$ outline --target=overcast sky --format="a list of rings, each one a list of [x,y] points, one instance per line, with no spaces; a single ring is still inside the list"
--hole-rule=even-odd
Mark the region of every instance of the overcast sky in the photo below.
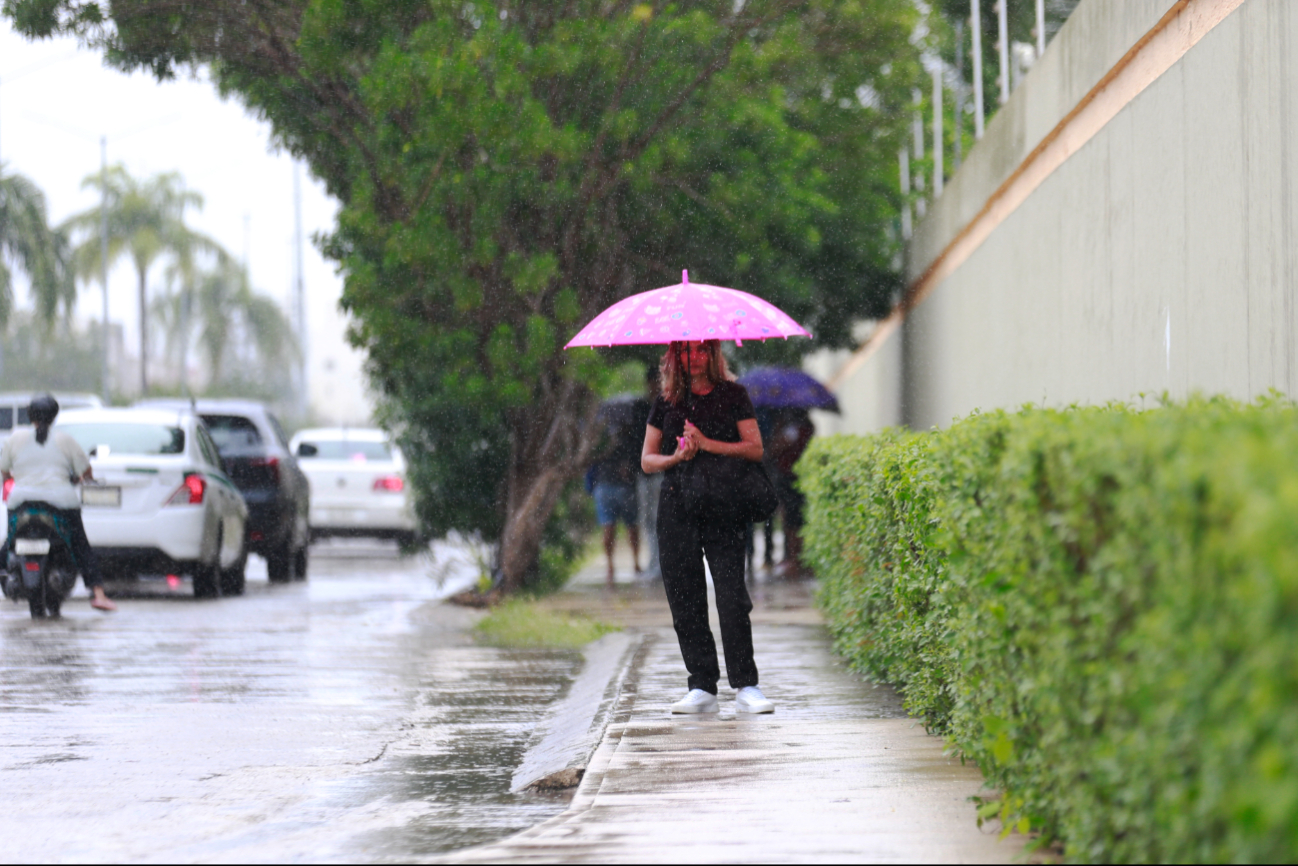
[[[81,189],[82,179],[100,168],[99,136],[106,135],[109,164],[120,162],[136,177],[177,170],[190,188],[204,195],[205,206],[188,217],[192,227],[217,239],[236,256],[247,254],[252,283],[287,309],[293,273],[293,159],[271,149],[268,126],[250,117],[236,101],[222,101],[206,77],[159,83],[144,73],[127,75],[105,68],[98,54],[78,47],[72,38],[28,43],[0,18],[0,158],[8,171],[26,175],[45,191],[53,224],[98,204],[94,191]],[[353,370],[358,362],[342,344],[343,322],[336,308],[342,281],[309,241],[312,232],[331,229],[336,205],[302,167],[305,280],[313,366]],[[135,345],[138,331],[133,275],[124,259],[110,275],[110,319],[124,323],[128,345]],[[99,286],[81,289],[77,313],[99,318],[102,308]],[[24,293],[19,303],[31,306]]]

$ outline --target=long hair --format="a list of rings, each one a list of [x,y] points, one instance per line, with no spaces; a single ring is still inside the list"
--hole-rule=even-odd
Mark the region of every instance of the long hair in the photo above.
[[[724,356],[721,351],[719,340],[708,340],[703,342],[702,347],[696,350],[689,349],[684,341],[675,341],[670,344],[661,361],[660,368],[663,398],[676,407],[680,405],[687,397],[690,392],[691,382],[686,360],[687,351],[700,351],[706,354],[709,359],[705,374],[713,386],[734,378],[730,373]]]
[[[47,440],[51,426],[59,412],[59,405],[56,399],[49,393],[34,395],[28,407],[28,414],[29,420],[35,427],[36,441],[43,446]]]

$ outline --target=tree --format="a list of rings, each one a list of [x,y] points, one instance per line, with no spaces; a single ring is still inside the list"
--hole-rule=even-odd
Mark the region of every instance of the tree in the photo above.
[[[387,421],[401,429],[422,522],[433,533],[459,528],[499,540],[497,569],[507,592],[532,579],[547,524],[564,485],[580,473],[594,441],[592,418],[601,385],[624,354],[561,351],[565,337],[619,296],[677,280],[687,266],[696,280],[735,285],[769,298],[809,324],[822,345],[847,345],[851,319],[887,310],[896,292],[896,154],[904,138],[912,87],[922,79],[918,47],[910,42],[920,16],[911,0],[689,0],[670,2],[500,0],[320,0],[277,3],[47,0],[5,0],[4,10],[25,35],[76,32],[122,69],[147,68],[164,79],[182,65],[210,63],[219,87],[271,123],[278,142],[306,160],[342,205],[335,230],[322,244],[347,275],[343,303],[357,320],[351,339],[366,350]]]
[[[103,174],[92,174],[83,180],[82,186],[97,189],[106,201],[108,232],[108,256],[111,264],[126,254],[136,271],[138,310],[140,329],[141,394],[148,394],[148,302],[147,279],[150,268],[165,256],[170,255],[184,268],[192,270],[195,254],[205,252],[219,256],[227,255],[215,241],[189,229],[184,222],[185,211],[190,207],[201,208],[203,200],[199,193],[185,189],[182,178],[175,172],[159,174],[145,181],[132,177],[122,165],[114,165]],[[70,217],[63,226],[65,231],[78,234],[82,239],[72,252],[73,267],[79,277],[86,280],[101,276],[101,209],[97,206]]]
[[[241,379],[253,373],[276,384],[285,384],[291,365],[298,357],[298,350],[291,326],[281,310],[271,299],[252,290],[245,268],[223,255],[212,268],[199,271],[179,266],[174,267],[167,273],[173,289],[153,302],[153,317],[164,327],[167,352],[182,371],[187,369],[190,347],[196,344],[204,354],[208,369],[208,390],[220,389],[230,369]]]
[[[39,317],[47,326],[53,322],[61,305],[68,312],[76,301],[75,285],[68,267],[68,243],[65,235],[50,228],[44,194],[33,182],[21,175],[5,173],[0,164],[0,329],[6,325],[13,310],[12,274],[5,258],[11,259],[19,265],[29,278]]]

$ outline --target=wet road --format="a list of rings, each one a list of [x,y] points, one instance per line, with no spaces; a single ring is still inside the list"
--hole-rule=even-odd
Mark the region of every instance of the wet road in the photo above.
[[[539,715],[564,689],[582,661],[579,652],[498,650],[474,645],[466,630],[477,614],[434,602],[465,585],[473,571],[463,554],[441,549],[437,557],[401,559],[387,546],[354,541],[314,547],[308,583],[269,585],[261,561],[253,558],[245,597],[194,601],[187,580],[173,588],[161,581],[116,594],[121,612],[106,616],[90,611],[81,589],[60,621],[31,622],[24,607],[0,604],[0,860],[7,861],[400,861],[490,841],[530,826],[564,809],[567,797],[509,793],[510,776],[523,757]]]

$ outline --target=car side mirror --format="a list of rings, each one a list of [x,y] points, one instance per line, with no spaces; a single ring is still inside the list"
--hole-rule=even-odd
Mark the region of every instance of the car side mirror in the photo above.
[[[318,447],[310,443],[299,443],[297,450],[297,456],[300,457],[310,458],[318,456]]]

